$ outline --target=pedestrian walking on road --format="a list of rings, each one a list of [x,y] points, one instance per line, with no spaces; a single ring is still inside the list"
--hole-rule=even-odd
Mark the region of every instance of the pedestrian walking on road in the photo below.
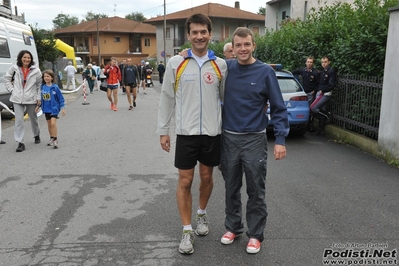
[[[161,62],[159,63],[157,68],[159,76],[159,81],[161,85],[163,82],[163,78],[165,71],[165,67],[163,63],[163,61],[159,61]]]
[[[92,67],[96,74],[96,80],[94,80],[94,90],[97,91],[99,86],[100,76],[100,71],[101,71],[100,67],[96,65],[96,62],[92,62]]]
[[[129,110],[132,110],[134,106],[135,108],[136,106],[137,90],[137,84],[136,82],[139,74],[137,68],[132,62],[131,58],[127,58],[127,65],[125,65],[123,72],[124,70],[124,72],[122,76],[123,81],[122,83],[124,84],[127,97],[129,105]],[[132,101],[131,92],[133,95],[133,104]]]
[[[124,72],[124,68],[126,65],[126,59],[123,59],[121,64],[118,65],[119,69],[120,69],[121,73],[120,88],[122,89],[122,93],[124,94],[126,93],[126,89],[124,83],[123,85],[123,81],[124,77],[123,78]]]
[[[90,93],[93,94],[93,91],[95,82],[97,82],[97,78],[95,69],[93,69],[92,64],[89,63],[87,66],[87,68],[84,72],[84,73],[86,77],[86,81],[89,87]]]
[[[71,61],[68,61],[68,63],[64,70],[65,71],[67,75],[67,79],[66,90],[69,90],[70,83],[72,86],[72,90],[75,90],[76,88],[75,79],[75,75],[77,72],[76,68],[73,66]]]
[[[111,63],[105,67],[105,69],[104,74],[109,77],[107,77],[107,97],[108,99],[111,103],[111,110],[117,111],[118,110],[117,106],[118,102],[118,93],[117,95],[119,83],[121,80],[121,72],[119,68],[116,64],[116,58],[112,57],[111,59]]]
[[[223,107],[223,129],[221,145],[221,168],[225,183],[225,227],[227,231],[221,238],[221,244],[231,244],[244,230],[242,213],[241,192],[243,173],[245,173],[248,199],[246,209],[246,219],[248,229],[246,233],[249,239],[246,249],[247,253],[256,253],[260,250],[266,224],[267,212],[265,197],[267,164],[267,141],[266,128],[269,120],[264,111],[265,107],[269,101],[271,113],[271,118],[274,122],[275,145],[274,152],[275,159],[279,160],[286,157],[285,139],[289,132],[289,128],[287,112],[274,70],[266,64],[256,59],[252,55],[256,46],[253,33],[248,28],[238,27],[234,33],[232,39],[236,60],[227,60],[228,74],[226,80]]]
[[[4,76],[4,83],[7,90],[11,93],[10,100],[13,104],[15,116],[15,124],[14,137],[16,142],[18,142],[18,146],[15,152],[21,152],[25,150],[24,137],[25,133],[24,122],[24,115],[26,111],[30,119],[35,144],[40,143],[40,130],[37,116],[35,110],[36,106],[41,106],[41,97],[40,86],[42,82],[42,75],[38,66],[34,63],[34,59],[30,51],[26,50],[19,51],[17,58],[17,64],[10,67]]]
[[[145,80],[145,61],[143,60],[141,60],[140,65],[138,67],[139,74],[140,76],[140,80],[138,84],[138,93],[140,89],[140,85],[142,88],[144,92],[145,88],[145,85],[146,87]]]
[[[52,70],[45,70],[43,72],[41,90],[41,106],[38,106],[37,106],[35,111],[38,112],[41,107],[42,111],[45,115],[48,127],[48,130],[50,138],[49,142],[46,146],[51,146],[57,149],[58,147],[58,136],[57,121],[60,111],[64,117],[66,113],[65,108],[65,103],[64,98],[58,86],[59,85],[54,84],[55,75]]]
[[[187,35],[192,47],[188,52],[187,59],[177,54],[168,61],[161,93],[158,114],[158,132],[162,149],[169,152],[171,147],[170,134],[170,124],[172,116],[175,109],[176,135],[175,165],[179,174],[176,195],[178,207],[183,228],[182,238],[179,247],[179,252],[183,254],[192,254],[194,250],[194,233],[202,237],[209,233],[209,222],[206,209],[213,187],[213,168],[219,164],[220,158],[221,110],[221,98],[223,94],[223,86],[227,68],[226,63],[223,59],[216,57],[212,51],[208,50],[208,45],[212,35],[212,27],[211,20],[203,14],[194,14],[187,19],[186,23]],[[194,232],[191,224],[192,206],[192,195],[191,191],[194,175],[194,170],[198,160],[199,162],[200,189],[199,202],[199,207],[197,211],[197,227]],[[190,79],[184,79],[187,75]]]

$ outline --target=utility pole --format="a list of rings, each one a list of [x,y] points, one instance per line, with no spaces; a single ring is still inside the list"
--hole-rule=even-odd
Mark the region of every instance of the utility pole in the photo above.
[[[101,60],[102,60],[101,56],[100,47],[99,30],[99,17],[97,17],[97,39],[98,55],[98,66],[101,66],[102,62]]]
[[[164,63],[166,66],[167,60],[166,43],[166,0],[164,0],[164,25],[163,34],[164,50]]]

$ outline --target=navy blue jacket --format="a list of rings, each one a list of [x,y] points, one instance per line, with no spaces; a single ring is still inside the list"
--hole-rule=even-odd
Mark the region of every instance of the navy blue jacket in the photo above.
[[[327,68],[322,70],[320,74],[320,83],[318,89],[319,92],[321,90],[324,94],[333,90],[336,84],[336,79],[337,79],[335,70],[328,66]]]
[[[301,76],[302,78],[302,85],[306,93],[309,93],[313,91],[316,92],[318,88],[319,84],[319,74],[318,70],[313,68],[309,70],[305,67],[306,68],[298,69],[291,72],[295,76]]]
[[[285,138],[289,132],[289,127],[287,111],[276,76],[275,71],[268,65],[258,60],[254,63],[249,65],[240,65],[237,60],[227,60],[228,74],[226,79],[222,117],[222,126],[224,130],[241,133],[246,133],[261,132],[265,130],[268,124],[268,118],[264,110],[266,106],[269,102],[271,119],[273,119],[274,131],[276,138],[275,144],[285,145]]]

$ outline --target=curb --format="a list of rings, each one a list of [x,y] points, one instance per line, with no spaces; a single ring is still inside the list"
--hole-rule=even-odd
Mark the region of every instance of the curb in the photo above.
[[[339,141],[343,144],[347,144],[358,148],[372,155],[381,159],[390,164],[393,164],[394,162],[399,160],[399,158],[392,158],[381,149],[378,144],[378,141],[371,139],[359,134],[343,129],[336,125],[330,125],[326,125],[325,130],[328,136],[334,139]]]

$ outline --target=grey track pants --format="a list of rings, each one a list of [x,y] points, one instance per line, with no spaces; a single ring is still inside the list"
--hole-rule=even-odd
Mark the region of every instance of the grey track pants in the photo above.
[[[225,226],[228,231],[238,234],[243,232],[241,193],[243,174],[245,172],[248,199],[246,209],[246,218],[248,229],[246,233],[248,237],[252,237],[257,239],[262,242],[264,238],[264,231],[266,226],[267,212],[265,197],[266,185],[267,159],[267,138],[266,133],[232,134],[227,132],[223,132],[221,146],[221,165],[223,177],[225,181],[225,202],[226,206],[225,211]]]
[[[36,104],[18,104],[14,103],[13,105],[15,114],[15,122],[14,137],[16,142],[24,142],[24,136],[25,132],[24,123],[24,113],[25,107],[31,123],[32,133],[33,131],[33,136],[36,136],[40,134],[40,130],[39,128],[37,115],[35,111]]]

